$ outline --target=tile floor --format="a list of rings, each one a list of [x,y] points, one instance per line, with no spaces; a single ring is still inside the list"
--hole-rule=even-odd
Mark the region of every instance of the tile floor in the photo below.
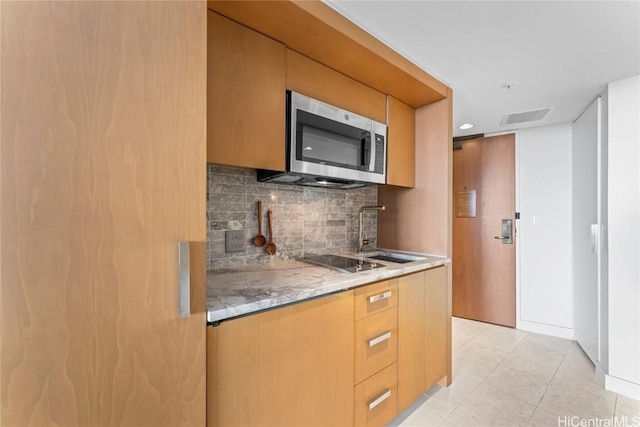
[[[452,334],[453,360],[453,383],[449,388],[434,387],[417,403],[393,420],[390,426],[414,427],[433,426],[546,426],[563,427],[586,426],[640,426],[640,402],[605,390],[598,382],[592,365],[575,341],[536,334],[454,317]]]

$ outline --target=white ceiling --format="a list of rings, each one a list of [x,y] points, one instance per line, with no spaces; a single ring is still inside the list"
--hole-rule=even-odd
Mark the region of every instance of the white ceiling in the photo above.
[[[324,0],[333,8],[410,60],[451,87],[454,92],[454,136],[499,132],[513,129],[574,121],[597,95],[604,90],[608,82],[640,74],[640,1],[346,1]],[[544,120],[501,128],[500,122],[504,114],[522,112],[547,107],[553,107]],[[459,130],[458,126],[466,122],[475,124],[471,130]],[[502,86],[508,83],[516,83],[508,90]]]

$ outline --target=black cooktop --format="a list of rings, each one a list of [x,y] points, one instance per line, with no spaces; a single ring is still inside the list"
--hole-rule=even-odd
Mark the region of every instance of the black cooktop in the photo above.
[[[384,267],[383,265],[373,262],[340,256],[334,255],[319,255],[317,256],[312,256],[301,258],[299,260],[333,269],[344,272],[353,273]]]

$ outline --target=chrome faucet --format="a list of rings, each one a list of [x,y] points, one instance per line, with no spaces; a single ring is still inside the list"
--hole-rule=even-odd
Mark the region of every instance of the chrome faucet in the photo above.
[[[365,210],[377,210],[384,211],[386,206],[382,205],[380,206],[364,206],[359,209],[359,252],[362,253],[364,252],[364,246],[369,244],[369,240],[366,238],[366,234],[364,231],[363,219],[363,215]]]

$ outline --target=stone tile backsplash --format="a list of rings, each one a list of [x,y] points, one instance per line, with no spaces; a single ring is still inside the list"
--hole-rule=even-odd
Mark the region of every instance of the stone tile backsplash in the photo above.
[[[377,205],[377,186],[371,186],[348,190],[337,190],[263,183],[257,181],[255,171],[221,166],[207,165],[207,269],[213,269],[237,267],[248,264],[268,263],[272,257],[264,252],[265,247],[258,248],[253,245],[253,239],[257,232],[257,200],[263,201],[263,225],[262,234],[268,238],[267,211],[273,210],[274,242],[277,246],[277,252],[273,257],[283,259],[315,254],[336,253],[357,250],[358,238],[358,209],[363,205]],[[225,230],[243,230],[247,248],[245,252],[235,253],[225,253]],[[377,212],[365,212],[365,231],[372,247],[376,247]]]

